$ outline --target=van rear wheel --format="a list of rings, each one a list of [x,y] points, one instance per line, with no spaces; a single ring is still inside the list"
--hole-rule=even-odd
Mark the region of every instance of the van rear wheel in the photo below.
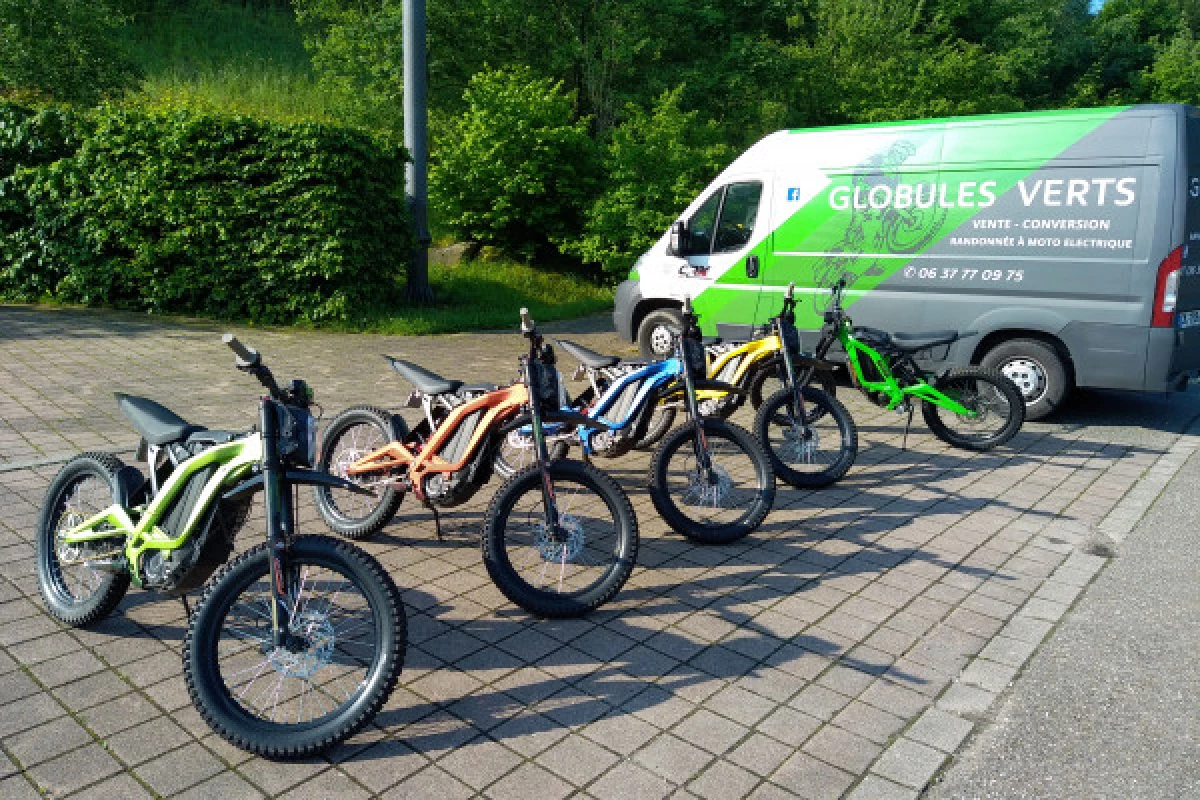
[[[660,360],[669,357],[673,351],[673,337],[672,328],[678,329],[682,327],[682,314],[678,309],[664,308],[649,312],[640,323],[637,338],[640,354],[644,359]]]
[[[1043,418],[1054,412],[1061,404],[1072,388],[1071,374],[1058,350],[1046,342],[1035,339],[1020,338],[1003,342],[989,350],[981,360],[981,366],[998,370],[1017,386],[1026,404],[1026,419],[1034,420]]]

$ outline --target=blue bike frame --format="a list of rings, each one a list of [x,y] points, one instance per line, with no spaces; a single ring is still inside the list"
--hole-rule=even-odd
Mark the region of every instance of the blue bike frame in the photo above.
[[[657,402],[662,389],[682,378],[684,369],[681,359],[673,357],[664,360],[650,363],[636,370],[620,376],[586,412],[586,416],[604,424],[603,428],[580,425],[577,431],[581,445],[587,455],[592,455],[591,437],[605,430],[622,431],[635,424],[648,405]],[[609,414],[620,405],[616,415]]]

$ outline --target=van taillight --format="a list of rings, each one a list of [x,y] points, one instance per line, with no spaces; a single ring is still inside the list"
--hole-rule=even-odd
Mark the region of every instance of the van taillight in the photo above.
[[[1174,323],[1173,315],[1176,308],[1182,257],[1182,247],[1176,247],[1163,261],[1158,269],[1151,325],[1155,327],[1173,327]]]

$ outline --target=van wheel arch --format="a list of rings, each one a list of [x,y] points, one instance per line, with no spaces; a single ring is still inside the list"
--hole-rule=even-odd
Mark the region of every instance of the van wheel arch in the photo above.
[[[1074,368],[1069,349],[1055,336],[1040,331],[1011,329],[991,333],[984,337],[974,351],[972,363],[998,369],[1017,384],[1027,402],[1026,409],[1027,419],[1036,420],[1048,416],[1061,406],[1075,385]]]

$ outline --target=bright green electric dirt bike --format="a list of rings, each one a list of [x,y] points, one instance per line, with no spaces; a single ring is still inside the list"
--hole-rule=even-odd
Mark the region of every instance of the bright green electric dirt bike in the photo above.
[[[824,360],[833,344],[839,343],[845,352],[851,380],[870,401],[883,408],[908,414],[905,437],[915,408],[914,400],[920,400],[923,418],[933,434],[952,446],[977,451],[986,451],[1006,443],[1018,433],[1025,419],[1025,402],[1018,388],[998,370],[975,366],[954,367],[937,376],[928,375],[917,364],[916,353],[948,344],[977,333],[946,330],[917,333],[890,333],[872,328],[854,325],[842,306],[842,298],[846,285],[844,277],[832,287],[830,303],[824,313],[824,324],[815,352],[817,360]],[[806,385],[814,374],[810,366],[797,376],[798,385]]]
[[[114,611],[130,584],[182,598],[187,591],[200,587],[231,555],[237,530],[245,523],[254,492],[264,491],[267,541],[237,556],[208,583],[189,621],[182,664],[192,700],[206,722],[225,739],[247,751],[273,758],[305,757],[329,748],[365,726],[387,699],[399,678],[406,642],[405,615],[396,585],[373,557],[350,543],[329,537],[294,535],[296,484],[318,484],[363,491],[348,481],[308,469],[315,458],[316,423],[309,410],[313,393],[301,379],[280,388],[258,354],[227,334],[225,341],[237,355],[236,367],[255,376],[269,393],[261,398],[258,428],[243,432],[209,430],[189,423],[150,399],[117,394],[118,406],[143,439],[139,454],[149,465],[149,479],[108,453],[84,453],[67,462],[49,487],[36,527],[36,565],[39,587],[50,614],[70,626],[86,626]]]

